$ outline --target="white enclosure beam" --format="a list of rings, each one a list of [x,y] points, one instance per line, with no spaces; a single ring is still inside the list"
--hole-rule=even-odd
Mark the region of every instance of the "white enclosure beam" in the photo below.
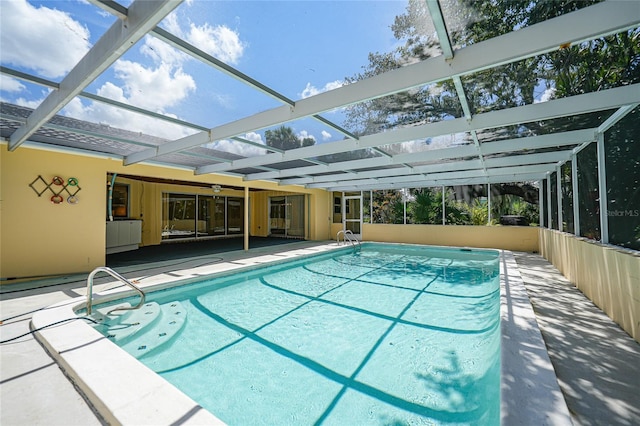
[[[564,231],[563,220],[563,213],[562,208],[563,204],[562,189],[562,170],[561,166],[556,166],[556,173],[557,177],[556,181],[557,201],[558,211],[557,215],[558,219],[558,231]]]
[[[446,223],[446,194],[445,196],[446,190],[445,192],[446,189],[444,185],[443,184],[441,188],[442,194],[442,198],[441,202],[442,208],[442,225],[445,225]]]
[[[25,141],[113,63],[182,2],[182,0],[137,0],[130,6],[127,20],[117,20],[60,83],[60,88],[51,92],[39,106],[29,116],[25,125],[17,129],[10,137],[9,150],[14,150]]]
[[[539,210],[539,226],[544,228],[543,224],[544,210],[543,205],[544,207],[543,198],[543,186],[545,182],[544,179],[538,181],[539,191],[539,200],[538,204]]]
[[[634,2],[617,2],[607,1],[497,37],[457,50],[455,58],[447,60],[441,55],[329,91],[296,102],[293,108],[281,107],[211,129],[211,137],[216,140],[223,139],[320,113],[371,99],[377,98],[427,84],[441,81],[457,76],[469,74],[555,50],[563,46],[618,32],[637,26],[640,21]],[[137,155],[128,157],[126,163],[130,164],[149,159],[156,155],[153,150],[147,150]],[[173,151],[190,148],[182,144],[169,142],[167,149]],[[200,173],[213,172],[218,170],[202,171]]]
[[[482,144],[482,152],[486,155],[517,151],[526,149],[531,150],[536,149],[575,145],[597,140],[597,133],[595,128],[589,129],[577,130],[523,138],[519,138],[490,142]]]
[[[433,161],[451,159],[475,155],[474,146],[469,145],[464,147],[446,148],[415,153],[399,154],[389,159],[381,157],[361,160],[355,160],[333,163],[323,167],[311,166],[278,171],[252,174],[245,176],[246,180],[278,179],[293,176],[307,175],[375,167],[391,164],[410,164],[425,161]],[[519,151],[579,144],[596,139],[595,129],[586,129],[546,135],[511,139],[482,144],[482,151],[486,154],[510,153]],[[389,174],[396,175],[415,173],[424,173],[437,170],[430,167],[441,167],[445,170],[460,169],[482,168],[482,164],[479,159],[470,159],[466,161],[420,166],[410,168],[387,169],[376,171],[372,174],[365,174],[364,177],[377,177]],[[534,158],[528,156],[514,157],[514,160],[502,159],[487,159],[489,166],[496,167],[495,161],[513,161],[517,159],[527,162]],[[305,184],[315,182],[315,177],[289,181],[290,184]],[[569,158],[569,152],[566,157],[562,153],[557,161]],[[333,180],[333,178],[318,177],[319,181]],[[358,176],[365,172],[359,172]]]
[[[555,229],[553,228],[552,219],[553,211],[552,207],[551,184],[551,177],[553,173],[549,173],[547,177],[547,196],[548,218],[548,228],[551,229]]]
[[[580,236],[580,225],[579,202],[578,184],[577,163],[577,154],[572,154],[571,159],[571,170],[572,192],[573,213],[574,233],[576,236]]]
[[[544,173],[534,173],[530,174],[524,174],[516,175],[512,174],[495,176],[479,176],[474,178],[464,179],[456,179],[440,181],[433,181],[424,179],[405,183],[404,187],[415,188],[434,187],[464,185],[480,185],[488,183],[504,183],[526,181],[534,181],[544,178]],[[377,185],[349,186],[345,185],[343,186],[326,188],[330,191],[349,191],[376,190],[397,189],[393,184],[385,185],[375,184]]]
[[[390,177],[370,179],[362,179],[338,181],[310,184],[305,187],[310,188],[333,188],[342,186],[359,187],[363,186],[368,187],[374,187],[377,185],[384,187],[395,184],[395,188],[402,187],[413,187],[409,183],[419,182],[420,180],[436,182],[477,178],[484,178],[484,176],[479,176],[477,170],[462,171],[435,173],[426,175],[420,174],[409,175],[400,177]],[[533,173],[541,174],[554,168],[556,163],[551,163],[547,164],[539,164],[526,166],[506,167],[487,169],[487,177],[508,175],[514,177],[520,175],[529,175]],[[514,180],[519,182],[519,179]]]
[[[614,108],[631,103],[631,100],[640,100],[640,84],[626,86],[534,104],[476,115],[471,121],[461,118],[431,123],[420,126],[403,128],[362,137],[358,140],[346,140],[290,150],[281,154],[276,153],[255,157],[239,159],[227,164],[217,164],[198,168],[196,174],[220,172],[237,168],[252,167],[285,161],[338,153],[358,149],[375,147],[393,143],[418,140],[426,138],[500,127]],[[419,155],[426,156],[422,161],[438,158],[437,149],[416,154],[400,154],[406,157],[393,156],[403,163]],[[477,148],[468,145],[459,147],[442,149],[456,149],[460,151],[459,157],[477,154]],[[483,153],[487,153],[484,148],[499,142],[483,143]]]
[[[544,153],[516,155],[489,159],[483,162],[477,159],[425,165],[423,166],[407,167],[359,172],[355,169],[359,167],[369,168],[376,165],[383,165],[384,163],[376,164],[366,162],[377,159],[351,161],[332,164],[325,168],[313,166],[289,169],[279,171],[250,174],[246,176],[244,180],[276,179],[288,176],[296,176],[317,173],[336,172],[335,174],[285,180],[280,181],[281,185],[303,185],[340,180],[387,177],[434,173],[448,171],[458,171],[471,170],[482,171],[486,168],[491,168],[511,166],[519,166],[543,163],[551,163],[568,160],[572,154],[569,150]],[[354,171],[347,174],[339,171],[347,169]],[[517,145],[512,145],[511,149],[517,149]]]
[[[640,104],[635,103],[630,105],[626,105],[621,107],[599,126],[596,130],[597,133],[603,133],[606,131],[629,113],[636,107]],[[588,141],[573,149],[576,155],[590,144],[593,141]],[[593,140],[594,141],[597,139],[597,137]]]
[[[487,183],[487,206],[488,212],[487,225],[490,225],[491,223],[492,218],[491,211],[491,184],[489,183]]]
[[[599,195],[599,208],[600,220],[601,242],[604,243],[609,243],[608,220],[608,202],[606,178],[606,168],[605,164],[606,160],[605,143],[604,133],[600,133],[598,136],[597,147],[597,155]]]

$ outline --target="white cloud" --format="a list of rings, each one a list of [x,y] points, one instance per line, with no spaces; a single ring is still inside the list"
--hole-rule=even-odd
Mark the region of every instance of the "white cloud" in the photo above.
[[[35,100],[28,100],[24,98],[20,97],[21,98],[16,99],[14,103],[20,106],[26,107],[28,108],[35,109],[43,102],[44,98]]]
[[[17,105],[22,106],[33,109],[37,108],[44,100],[49,95],[52,90],[47,88],[43,88],[41,92],[42,96],[37,99],[25,99],[24,97],[20,97],[10,102]]]
[[[323,88],[319,89],[314,86],[309,82],[301,93],[298,95],[303,99],[313,96],[326,91],[333,90],[340,87],[344,85],[343,81],[336,80],[336,81],[326,83]]]
[[[322,140],[325,141],[330,140],[332,137],[331,133],[328,132],[324,130],[321,132],[322,138]]]
[[[90,34],[87,28],[71,18],[67,13],[42,6],[37,9],[24,0],[2,1],[2,12],[0,16],[0,40],[3,62],[16,66],[28,68],[47,78],[54,78],[66,75],[73,66],[80,60],[91,47],[89,40]]]
[[[192,77],[179,68],[166,63],[162,63],[156,67],[147,67],[139,63],[125,60],[118,60],[114,65],[114,72],[117,79],[123,82],[120,86],[109,81],[103,84],[97,91],[98,95],[121,102],[133,105],[175,118],[175,114],[167,114],[166,108],[174,106],[186,99],[188,95],[196,89],[196,85]],[[192,134],[195,130],[150,117],[120,109],[96,102],[90,102],[85,105],[79,99],[75,99],[62,110],[63,114],[75,118],[92,122],[108,124],[114,127],[135,131],[170,139],[177,139]]]
[[[157,63],[165,63],[174,66],[180,66],[184,62],[190,58],[190,56],[155,37],[145,36],[144,43],[140,50],[145,55],[153,60]]]
[[[176,10],[163,20],[163,26],[170,32],[178,37],[183,39],[205,52],[224,62],[236,64],[243,55],[246,44],[241,41],[238,33],[223,25],[215,26],[211,26],[208,22],[200,26],[193,23],[189,23],[189,27],[186,31],[181,27]]]
[[[427,140],[423,139],[407,141],[393,144],[385,146],[385,151],[394,155],[405,153],[414,153],[447,148],[461,145],[465,145],[469,143],[465,138],[466,137],[464,133],[457,133],[455,134],[444,135],[428,138]]]
[[[209,148],[236,154],[245,157],[252,157],[267,154],[266,150],[258,147],[233,140],[224,139],[205,145]],[[264,145],[265,145],[261,135],[255,132],[251,132],[244,135],[244,139]]]
[[[226,26],[217,26],[213,27],[206,23],[202,26],[198,26],[192,23],[186,36],[186,39],[195,46],[222,61],[233,64],[237,63],[244,53],[245,44],[241,42],[238,33],[230,29]]]
[[[139,132],[167,139],[178,139],[196,132],[196,130],[185,128],[175,124],[114,107],[107,104],[95,102],[91,102],[86,105],[81,102],[79,98],[74,98],[62,111],[64,115],[89,122],[106,124],[116,128]],[[175,117],[174,115],[166,114],[167,116]]]
[[[7,92],[18,92],[23,91],[26,87],[18,80],[12,77],[0,73],[0,90]]]
[[[534,98],[534,103],[539,103],[546,102],[550,100],[555,98],[555,95],[556,91],[555,87],[550,87],[552,88],[547,88],[542,95],[539,100],[535,99]]]
[[[139,63],[119,59],[114,65],[115,76],[124,83],[121,89],[122,95],[121,99],[137,106],[158,112],[162,112],[165,108],[175,105],[186,98],[188,94],[196,89],[196,84],[191,76],[183,72],[181,68],[175,69],[169,65],[164,63],[156,68],[146,67]],[[102,88],[97,91],[99,95],[105,96]],[[103,87],[111,84],[106,83]]]
[[[297,136],[299,139],[301,141],[306,138],[310,138],[314,140],[314,141],[316,140],[315,136],[312,135],[307,132],[309,131],[303,130],[297,134]]]

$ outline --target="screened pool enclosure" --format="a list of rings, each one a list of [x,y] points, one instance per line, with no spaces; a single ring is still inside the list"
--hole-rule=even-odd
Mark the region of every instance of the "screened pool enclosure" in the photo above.
[[[3,2],[1,68],[1,135],[11,152],[29,146],[122,159],[125,165],[144,163],[191,170],[195,175],[220,174],[240,177],[247,182],[267,181],[330,191],[339,204],[334,204],[334,222],[346,214],[350,195],[360,198],[364,223],[492,224],[507,216],[524,217],[527,222],[640,251],[640,3],[633,1],[477,1],[451,0],[331,2],[234,2],[169,0],[122,2],[92,0],[88,2],[30,1]],[[235,233],[243,226],[223,221],[230,208],[240,208],[236,199],[165,194],[165,210],[192,222],[183,207],[190,203],[207,218],[207,223],[185,222],[182,230],[167,224],[166,239],[178,231],[198,234]],[[270,201],[273,232],[299,237],[301,228],[293,225],[285,207],[292,202],[284,196]],[[33,24],[50,30],[32,33]]]

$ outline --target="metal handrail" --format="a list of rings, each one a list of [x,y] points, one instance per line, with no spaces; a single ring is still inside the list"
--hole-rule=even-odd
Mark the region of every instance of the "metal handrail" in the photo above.
[[[89,275],[87,279],[87,314],[91,315],[92,311],[93,281],[95,275],[99,272],[104,272],[135,290],[140,296],[141,299],[137,306],[131,307],[122,307],[114,309],[108,312],[110,313],[117,310],[132,310],[140,308],[145,302],[145,293],[139,288],[121,275],[110,268],[106,267],[96,267]]]
[[[343,240],[346,244],[347,239],[352,245],[356,246],[355,245],[354,241],[358,243],[359,247],[361,244],[360,240],[357,239],[351,230],[341,230],[337,232],[336,239],[338,245],[340,242],[339,238],[340,234],[343,234]]]
[[[355,246],[354,241],[358,243],[359,247],[361,244],[360,240],[357,239],[351,230],[345,230],[344,232],[345,240],[349,240],[351,243],[351,244]]]

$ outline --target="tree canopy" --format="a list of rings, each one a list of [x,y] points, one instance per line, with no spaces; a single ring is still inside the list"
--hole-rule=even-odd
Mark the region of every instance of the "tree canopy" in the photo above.
[[[464,93],[473,114],[535,103],[545,93],[545,99],[558,98],[640,82],[640,29],[635,29],[486,70],[462,78]],[[444,15],[446,19],[452,44],[458,48],[470,45],[586,7],[601,0],[520,0],[498,1],[454,0],[445,5]],[[452,81],[448,80],[354,105],[347,110],[346,124],[351,130],[360,134],[371,134],[397,127],[421,124],[462,116],[462,108]],[[369,53],[369,62],[360,73],[346,78],[346,82],[353,82],[441,54],[432,30],[427,23],[431,21],[424,0],[410,0],[405,13],[396,17],[391,29],[399,44],[395,50],[385,53]],[[546,123],[526,123],[524,127],[532,134],[541,134],[571,126],[574,117]]]
[[[461,77],[465,97],[473,114],[531,104],[538,101],[564,97],[632,84],[640,82],[640,28],[622,32]],[[518,0],[498,1],[452,0],[441,4],[448,29],[450,41],[456,50],[595,4],[601,0]],[[449,80],[353,105],[347,109],[345,124],[350,130],[359,134],[372,134],[399,127],[419,125],[464,116],[453,80]],[[396,17],[391,29],[399,47],[388,53],[371,52],[362,72],[346,78],[347,83],[354,82],[441,54],[424,0],[410,0],[405,13]],[[538,122],[524,123],[500,129],[489,129],[477,132],[478,139],[483,143],[506,138],[540,135],[586,127],[595,127],[604,121],[610,111],[599,112]],[[538,203],[538,187],[528,183],[492,185],[492,192],[497,191],[501,195],[515,195],[532,204]],[[620,158],[619,164],[628,164],[628,159]],[[608,158],[609,162],[614,163],[616,158]]]
[[[297,136],[292,128],[286,126],[282,126],[276,129],[265,131],[265,135],[267,146],[283,150],[288,150],[303,147],[315,145],[315,139],[311,137],[303,137],[301,138]]]

